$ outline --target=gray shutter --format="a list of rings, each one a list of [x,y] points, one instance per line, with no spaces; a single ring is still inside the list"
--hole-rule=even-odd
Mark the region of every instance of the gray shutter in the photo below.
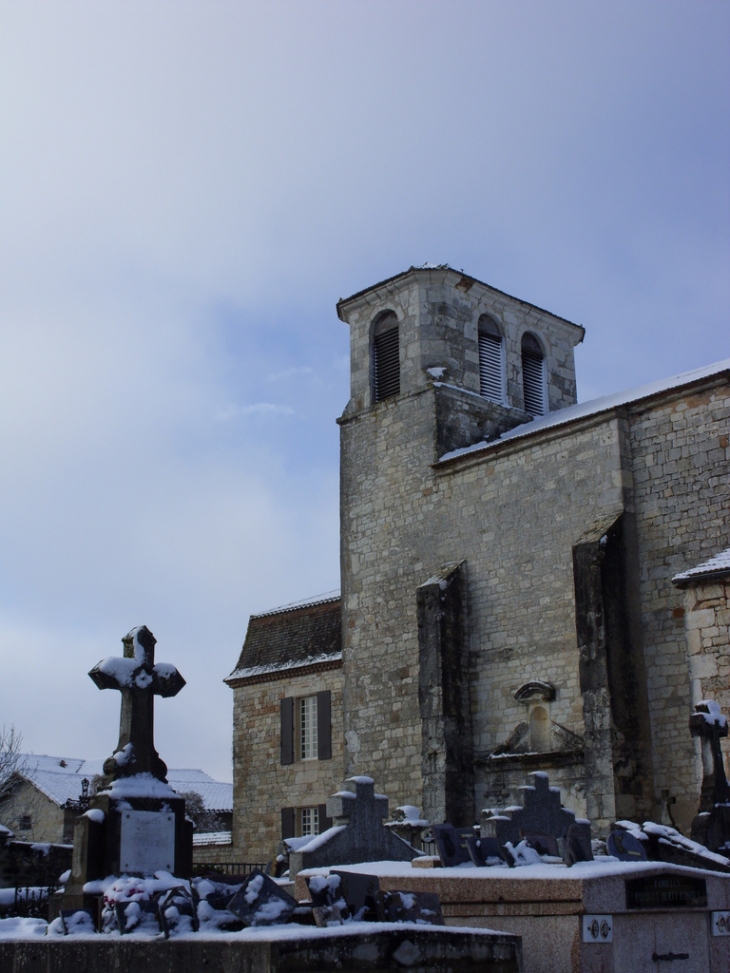
[[[282,839],[294,837],[296,829],[295,826],[295,808],[291,807],[283,807],[281,810],[281,835]]]
[[[294,698],[288,697],[281,700],[281,761],[282,765],[294,763]]]
[[[332,827],[332,819],[326,816],[326,804],[322,804],[318,806],[319,832],[322,833]]]
[[[397,326],[375,336],[373,344],[373,376],[374,396],[376,403],[399,393],[400,389],[399,338],[399,330]]]
[[[522,360],[524,399],[525,411],[534,416],[542,416],[545,410],[544,399],[545,382],[544,377],[544,359],[535,355],[523,351]]]
[[[502,356],[503,342],[500,336],[480,331],[478,338],[479,352],[480,394],[487,399],[500,403],[503,401],[503,371]]]
[[[317,719],[318,741],[318,760],[330,760],[332,756],[331,735],[331,695],[330,691],[322,691],[317,694]]]

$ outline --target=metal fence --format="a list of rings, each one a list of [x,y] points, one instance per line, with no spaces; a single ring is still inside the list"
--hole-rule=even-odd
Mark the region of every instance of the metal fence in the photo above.
[[[250,862],[225,862],[227,863],[195,864],[193,871],[194,876],[204,875],[213,872],[227,876],[233,876],[246,875],[257,869],[264,872],[268,869],[270,863]]]
[[[49,899],[58,890],[58,886],[51,886],[26,886],[0,890],[0,903],[0,918],[40,918],[47,919]],[[8,893],[12,893],[12,898]]]

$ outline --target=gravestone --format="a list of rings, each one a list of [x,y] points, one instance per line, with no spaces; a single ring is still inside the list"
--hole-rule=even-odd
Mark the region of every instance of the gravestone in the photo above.
[[[293,879],[298,872],[305,868],[359,863],[383,860],[394,861],[410,861],[419,856],[419,852],[383,824],[388,815],[388,799],[383,795],[375,794],[373,778],[358,775],[345,782],[355,789],[339,791],[327,800],[327,816],[333,818],[333,826],[290,855],[290,875]]]
[[[466,844],[472,862],[478,867],[485,867],[504,863],[504,852],[495,837],[488,837],[478,838],[475,836],[467,839]]]
[[[575,813],[561,806],[559,788],[550,787],[547,773],[540,771],[531,774],[534,784],[522,787],[523,806],[504,809],[495,815],[490,811],[482,812],[481,833],[483,837],[495,837],[502,847],[508,842],[516,846],[522,839],[531,834],[542,836],[546,844],[550,835],[562,842],[562,853],[567,865],[577,861],[592,860],[590,825],[588,821],[576,820]]]
[[[96,908],[98,896],[83,893],[86,883],[114,874],[150,875],[162,869],[184,878],[192,873],[192,825],[185,817],[185,801],[166,783],[167,768],[154,747],[154,696],[171,697],[179,692],[186,682],[173,665],[154,662],[155,638],[146,625],[132,630],[123,640],[124,653],[122,658],[107,658],[96,665],[88,674],[100,689],[117,689],[122,695],[119,741],[113,754],[104,762],[102,783],[89,808],[75,823],[72,874],[63,898],[63,908]]]
[[[608,855],[615,857],[621,861],[647,861],[647,854],[642,842],[629,832],[625,831],[613,831],[609,833],[607,841],[607,851]]]
[[[272,880],[256,868],[246,879],[239,889],[227,904],[227,909],[247,926],[264,926],[287,923],[297,907],[297,901]]]
[[[445,925],[439,897],[436,893],[424,892],[390,890],[377,892],[376,903],[378,920],[382,922],[411,922],[420,924]]]
[[[728,735],[728,722],[715,700],[706,700],[696,704],[689,723],[692,736],[701,740],[704,750],[709,750],[713,770],[708,773],[707,760],[703,759],[705,767],[701,792],[699,814],[693,819],[691,833],[692,839],[704,845],[712,851],[726,854],[730,847],[730,786],[727,781],[720,740]]]
[[[444,867],[452,867],[472,861],[468,844],[469,839],[475,838],[474,828],[469,827],[457,828],[449,824],[433,825],[433,832],[436,845],[441,862]]]

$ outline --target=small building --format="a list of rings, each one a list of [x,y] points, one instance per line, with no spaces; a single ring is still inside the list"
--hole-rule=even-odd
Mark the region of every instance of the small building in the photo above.
[[[35,842],[69,843],[73,841],[74,820],[83,809],[83,797],[94,790],[95,780],[103,774],[103,759],[89,760],[77,758],[27,754],[20,759],[20,769],[12,775],[6,795],[0,802],[0,823],[11,830],[19,840]],[[167,775],[169,783],[180,794],[196,793],[201,796],[205,817],[219,831],[230,831],[232,814],[232,784],[217,781],[201,770],[193,769],[170,769]]]
[[[341,782],[343,751],[341,616],[339,594],[332,594],[310,602],[296,604],[251,616],[243,648],[234,671],[225,680],[234,692],[233,760],[234,764],[234,845],[248,861],[270,860],[279,838],[318,834],[329,826],[324,803]]]

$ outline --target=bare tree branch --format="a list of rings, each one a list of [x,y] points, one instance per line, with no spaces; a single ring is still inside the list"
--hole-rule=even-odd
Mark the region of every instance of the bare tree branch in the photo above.
[[[4,725],[0,731],[0,798],[4,797],[12,787],[14,774],[22,772],[25,768],[26,762],[25,758],[21,751],[22,741],[22,734],[11,725],[8,730]]]

